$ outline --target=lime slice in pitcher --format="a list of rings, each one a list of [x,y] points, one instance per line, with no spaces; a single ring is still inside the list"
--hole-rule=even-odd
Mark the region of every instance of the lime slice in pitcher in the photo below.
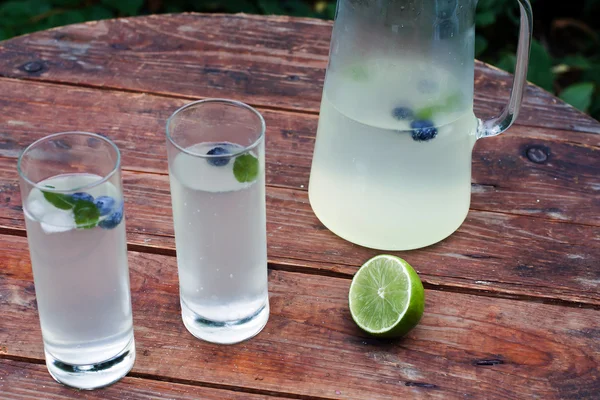
[[[422,283],[414,269],[403,259],[389,255],[379,255],[367,261],[354,276],[349,290],[349,306],[352,317],[358,326],[366,332],[374,336],[387,338],[403,336],[416,326],[421,319],[424,309],[424,291]]]

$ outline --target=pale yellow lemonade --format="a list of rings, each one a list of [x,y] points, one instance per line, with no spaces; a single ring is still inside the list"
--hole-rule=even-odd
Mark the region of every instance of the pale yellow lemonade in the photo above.
[[[440,241],[456,230],[467,216],[470,200],[471,153],[476,138],[477,122],[472,109],[472,88],[459,87],[462,79],[455,79],[452,74],[431,64],[412,61],[381,58],[341,68],[329,68],[322,101],[309,188],[310,203],[317,216],[326,227],[344,239],[366,247],[389,250],[407,250],[426,246]]]

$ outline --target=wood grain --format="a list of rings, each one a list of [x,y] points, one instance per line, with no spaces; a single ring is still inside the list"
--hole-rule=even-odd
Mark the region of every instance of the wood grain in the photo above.
[[[141,17],[77,24],[19,37],[0,43],[0,76],[150,93],[189,98],[212,97],[232,97],[255,105],[318,113],[324,75],[328,57],[331,22],[290,17],[200,14],[180,14]],[[535,86],[528,86],[518,124],[600,133],[600,126],[596,121]],[[512,78],[505,72],[477,63],[475,72],[476,110],[482,118],[496,115],[506,103]]]
[[[442,242],[424,249],[394,253],[406,259],[419,271],[426,282],[451,288],[482,290],[497,294],[527,296],[578,302],[595,305],[600,303],[600,227],[549,221],[540,218],[471,210],[467,219],[457,232]],[[277,268],[311,273],[352,275],[363,262],[381,252],[354,245],[337,237],[321,224],[310,208],[306,191],[269,187],[267,193],[268,256],[271,262],[280,264]],[[123,175],[127,222],[128,240],[138,250],[174,255],[174,237],[168,176],[125,171]],[[24,220],[15,169],[7,165],[6,161],[15,162],[0,157],[0,225],[11,233],[24,234]]]
[[[80,398],[85,395],[52,383],[42,363],[43,353],[15,165],[16,158],[24,146],[49,133],[76,129],[98,132],[112,138],[122,150],[137,359],[133,374],[106,390],[86,394],[84,398],[220,398],[386,399],[391,398],[594,399],[600,391],[600,197],[600,124],[538,88],[529,85],[519,123],[503,136],[478,142],[473,153],[473,199],[468,219],[455,235],[427,249],[397,253],[417,268],[428,289],[424,321],[406,338],[397,342],[372,340],[357,330],[347,311],[348,280],[364,261],[379,252],[344,242],[323,227],[311,211],[306,192],[331,28],[330,22],[285,17],[185,14],[133,18],[73,25],[15,38],[0,45],[0,255],[0,398],[14,398]],[[164,136],[165,118],[191,98],[232,97],[259,106],[267,122],[267,179],[270,319],[264,331],[251,341],[235,346],[218,346],[195,340],[181,324]],[[506,102],[511,76],[477,62],[475,71],[476,111],[479,116],[495,115]]]
[[[196,381],[202,384],[236,386],[288,395],[315,396],[319,398],[378,399],[423,397],[441,399],[469,398],[510,399],[539,397],[545,399],[592,399],[600,390],[600,311],[555,306],[426,290],[426,311],[420,325],[402,341],[378,341],[364,336],[353,323],[347,309],[347,296],[350,280],[271,270],[269,277],[271,315],[265,330],[252,340],[235,346],[220,346],[199,341],[187,333],[180,319],[175,257],[129,252],[137,356],[133,374],[149,374],[158,378]],[[0,344],[6,357],[16,356],[42,360],[43,354],[36,312],[35,296],[25,238],[11,236],[0,237],[0,249],[5,256],[0,261]],[[114,390],[122,390],[123,386],[117,383]]]
[[[519,126],[515,126],[509,134],[478,141],[473,152],[473,184],[472,209],[534,216],[600,226],[600,135]],[[84,130],[101,133],[113,139],[123,153],[123,169],[165,174],[167,169],[164,129],[167,116],[187,101],[148,95],[106,91],[32,82],[24,82],[0,78],[3,94],[0,100],[3,112],[0,116],[0,156],[16,158],[22,149],[36,139],[57,131]],[[261,109],[267,123],[266,146],[267,185],[307,190],[317,123],[317,116]]]
[[[52,379],[44,365],[6,359],[0,359],[0,397],[6,400],[41,399],[48,400],[71,399],[148,400],[160,398],[174,400],[236,400],[240,399],[257,400],[278,400],[284,398],[277,396],[252,394],[183,384],[138,378],[129,376],[124,378],[115,385],[95,391],[84,391],[72,389],[58,384]]]

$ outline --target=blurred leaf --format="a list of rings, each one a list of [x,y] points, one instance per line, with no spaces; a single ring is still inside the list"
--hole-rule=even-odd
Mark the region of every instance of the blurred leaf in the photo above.
[[[120,13],[128,16],[132,15],[136,15],[141,9],[145,0],[102,0],[102,4],[110,7],[116,10]]]
[[[284,9],[280,6],[280,2],[277,0],[259,0],[258,3],[261,10],[264,14],[282,14],[284,13]]]
[[[480,0],[477,4],[477,9],[478,13],[482,13],[487,12],[492,9],[493,9],[494,4],[494,0]]]
[[[50,3],[54,6],[58,6],[62,8],[69,7],[77,7],[82,5],[85,4],[85,0],[50,0]]]
[[[506,11],[505,13],[508,18],[512,23],[513,25],[518,26],[520,25],[520,11],[517,7],[509,7]],[[512,3],[516,6],[517,2]]]
[[[192,11],[193,9],[188,5],[188,1],[186,0],[163,0],[163,2],[164,12],[171,13],[188,11]]]
[[[186,8],[202,12],[222,12],[237,13],[241,12],[250,13],[260,13],[260,9],[256,6],[254,2],[247,0],[223,0],[201,1],[190,1],[186,3]]]
[[[499,68],[508,72],[513,73],[514,73],[515,68],[516,64],[516,56],[513,54],[511,54],[505,53],[495,65]]]
[[[475,40],[475,56],[476,58],[480,56],[487,48],[488,46],[488,42],[486,38],[480,35],[476,35]]]
[[[561,92],[560,98],[583,112],[587,111],[591,104],[593,92],[594,92],[594,84],[590,82],[580,83],[574,84],[568,87]]]
[[[600,121],[600,93],[597,93],[593,98],[592,103],[589,109],[589,112],[592,117]]]
[[[600,63],[597,63],[592,65],[589,69],[585,70],[582,75],[581,78],[582,81],[589,81],[595,83],[599,88],[600,86]]]
[[[86,15],[81,11],[75,10],[71,10],[60,13],[52,15],[47,19],[48,24],[52,26],[60,26],[72,24],[86,21]]]
[[[553,88],[554,74],[552,70],[552,61],[548,52],[537,40],[533,39],[532,42],[529,63],[528,80],[548,91],[552,91]]]
[[[11,37],[11,34],[4,28],[0,27],[0,41],[7,39]]]
[[[295,0],[283,0],[284,8],[290,15],[295,16],[300,16],[313,17],[316,15],[313,9],[308,2]]]
[[[479,27],[483,27],[491,25],[496,21],[496,17],[495,13],[491,11],[486,11],[488,12],[477,13],[475,21],[477,26]]]
[[[310,17],[315,15],[313,9],[307,2],[295,0],[296,1],[286,0],[258,0],[259,7],[264,14],[288,15],[295,16],[306,16]]]
[[[168,13],[177,13],[185,11],[185,8],[182,7],[178,5],[167,4],[165,7],[165,12]]]
[[[31,0],[27,1],[10,1],[0,5],[0,17],[6,24],[11,25],[27,24],[31,18],[39,14],[46,12],[51,9],[50,5],[46,2],[42,0]]]
[[[326,10],[326,18],[333,20],[335,18],[336,12],[336,4],[334,3],[329,3]]]
[[[581,69],[588,69],[592,67],[592,65],[590,61],[585,57],[581,55],[577,54],[577,55],[566,56],[560,60],[560,63],[566,65],[570,67],[573,67]]]
[[[113,18],[115,17],[115,14],[109,9],[103,6],[99,5],[95,5],[90,7],[84,11],[87,20],[99,20]]]

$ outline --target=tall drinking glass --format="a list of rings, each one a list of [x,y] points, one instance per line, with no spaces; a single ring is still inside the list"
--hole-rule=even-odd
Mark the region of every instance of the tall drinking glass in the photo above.
[[[235,101],[219,99],[209,99],[188,104],[175,112],[167,121],[167,143],[182,315],[185,326],[194,336],[210,342],[228,344],[239,342],[256,335],[266,324],[269,313],[267,274],[264,143],[265,124],[261,115],[248,105]]]
[[[114,383],[128,373],[134,364],[135,354],[129,281],[119,150],[110,140],[92,133],[78,132],[65,132],[48,136],[35,142],[25,149],[18,161],[23,206],[47,367],[50,373],[58,382],[81,389],[94,389]]]

